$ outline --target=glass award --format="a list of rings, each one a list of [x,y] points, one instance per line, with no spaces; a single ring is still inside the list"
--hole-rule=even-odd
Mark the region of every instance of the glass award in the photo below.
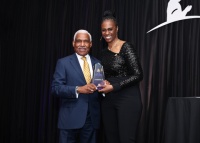
[[[94,67],[93,78],[92,79],[92,83],[96,85],[98,90],[101,90],[102,88],[103,87],[98,87],[98,85],[104,85],[105,84],[104,81],[105,80],[103,67],[100,63],[96,63]]]

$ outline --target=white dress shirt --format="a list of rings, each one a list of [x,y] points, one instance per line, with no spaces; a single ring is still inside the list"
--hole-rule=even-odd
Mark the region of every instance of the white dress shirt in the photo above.
[[[93,70],[91,60],[89,55],[88,54],[85,56],[87,61],[89,65],[91,77],[92,80],[93,74]],[[77,57],[82,70],[83,70],[83,66],[84,62],[81,58],[84,56],[81,56],[76,53],[76,55]]]

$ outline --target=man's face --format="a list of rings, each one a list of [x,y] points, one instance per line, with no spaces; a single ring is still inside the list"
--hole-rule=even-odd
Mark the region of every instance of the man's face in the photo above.
[[[86,33],[78,33],[75,38],[75,42],[74,40],[73,43],[72,42],[75,51],[78,55],[83,56],[87,55],[89,52],[92,45],[92,42],[91,42],[88,34]]]

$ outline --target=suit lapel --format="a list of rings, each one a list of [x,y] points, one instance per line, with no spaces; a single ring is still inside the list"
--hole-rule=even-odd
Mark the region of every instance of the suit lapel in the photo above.
[[[72,67],[74,70],[74,72],[77,72],[77,75],[80,76],[81,79],[86,82],[84,76],[80,65],[76,55],[74,53],[70,60],[70,64],[71,62]]]

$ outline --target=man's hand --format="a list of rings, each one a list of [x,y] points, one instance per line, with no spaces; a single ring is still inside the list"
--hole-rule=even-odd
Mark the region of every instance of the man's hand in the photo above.
[[[79,86],[77,90],[78,93],[87,94],[93,93],[93,92],[97,90],[97,88],[94,84],[90,83],[88,84],[87,84],[83,86]]]

